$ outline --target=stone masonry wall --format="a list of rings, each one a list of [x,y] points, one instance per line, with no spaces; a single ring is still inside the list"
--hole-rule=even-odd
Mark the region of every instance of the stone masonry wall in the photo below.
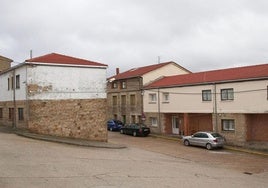
[[[98,141],[102,141],[106,142],[108,138],[106,124],[106,111],[107,107],[106,103],[106,99],[81,99],[79,100],[37,100],[29,101],[29,107],[30,111],[29,116],[29,122],[28,127],[31,132],[42,134],[53,135],[64,137],[80,138],[90,140]]]

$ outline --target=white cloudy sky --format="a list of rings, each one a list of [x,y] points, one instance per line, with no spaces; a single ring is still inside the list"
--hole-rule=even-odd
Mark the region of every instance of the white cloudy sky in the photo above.
[[[17,63],[29,59],[31,49],[34,57],[54,52],[100,62],[109,65],[108,75],[114,74],[117,66],[122,71],[135,67],[143,66],[158,63],[158,55],[161,62],[173,61],[194,72],[215,69],[257,64],[268,63],[268,0],[263,0],[0,0],[0,55],[13,59]]]

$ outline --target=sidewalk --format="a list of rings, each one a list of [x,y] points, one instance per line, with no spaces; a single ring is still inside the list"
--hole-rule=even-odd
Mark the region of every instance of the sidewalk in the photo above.
[[[13,133],[18,135],[21,136],[34,139],[47,141],[61,143],[73,145],[89,147],[103,148],[114,149],[121,149],[126,148],[126,146],[107,142],[89,141],[90,140],[80,139],[70,138],[54,136],[38,134],[31,133],[27,131],[18,129],[13,129],[12,127],[0,126],[0,132],[9,133]]]

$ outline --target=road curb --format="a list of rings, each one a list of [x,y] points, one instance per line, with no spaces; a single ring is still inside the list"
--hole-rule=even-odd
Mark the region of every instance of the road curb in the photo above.
[[[26,137],[28,138],[40,140],[52,142],[67,144],[72,145],[88,147],[102,148],[111,149],[122,149],[127,148],[127,147],[123,145],[115,144],[107,142],[90,141],[88,140],[78,139],[68,138],[58,137],[46,135],[36,134],[24,132],[20,132],[16,131],[15,134],[18,134],[16,135]]]

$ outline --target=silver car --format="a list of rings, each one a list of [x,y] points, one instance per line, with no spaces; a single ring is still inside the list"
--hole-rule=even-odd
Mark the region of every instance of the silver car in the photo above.
[[[183,138],[183,142],[185,146],[187,146],[192,145],[205,147],[209,150],[213,149],[214,148],[221,148],[224,146],[225,142],[225,138],[221,135],[219,133],[211,132],[196,132],[196,133],[190,136],[184,136]]]

